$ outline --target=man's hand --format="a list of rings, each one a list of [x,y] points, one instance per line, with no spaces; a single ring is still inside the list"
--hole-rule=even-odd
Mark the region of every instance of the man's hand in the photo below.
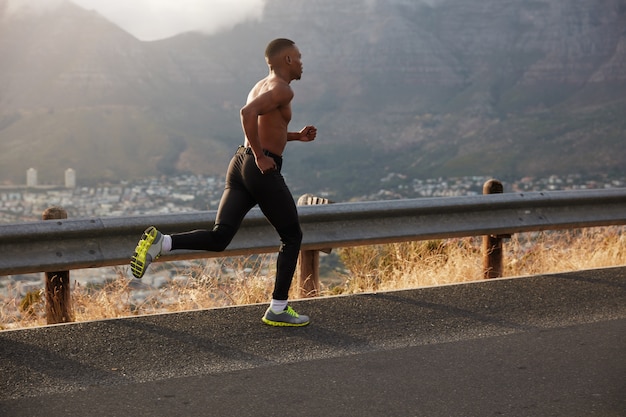
[[[256,164],[262,174],[265,174],[269,172],[277,169],[276,163],[274,159],[262,153],[261,157],[255,159]]]
[[[298,140],[304,142],[309,142],[314,140],[316,136],[317,132],[317,129],[313,126],[306,126],[299,132],[298,132],[300,136]]]

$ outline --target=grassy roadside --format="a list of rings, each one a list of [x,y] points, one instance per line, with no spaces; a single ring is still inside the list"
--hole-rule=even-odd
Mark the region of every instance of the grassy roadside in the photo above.
[[[228,258],[192,264],[177,272],[176,276],[141,297],[136,297],[140,290],[136,282],[129,280],[126,268],[116,268],[118,278],[100,286],[85,286],[74,283],[72,289],[72,303],[76,322],[100,319],[268,302],[273,286],[273,254],[264,256]],[[336,250],[341,261],[341,268],[334,269],[322,282],[322,296],[423,287],[482,280],[481,237],[473,237],[345,248]],[[508,277],[626,265],[626,226],[515,234],[504,243],[504,276]],[[1,299],[0,330],[13,329],[45,325],[45,308],[41,291],[31,292],[25,297],[12,296],[9,290],[9,296]],[[291,299],[298,298],[297,285],[293,285]]]

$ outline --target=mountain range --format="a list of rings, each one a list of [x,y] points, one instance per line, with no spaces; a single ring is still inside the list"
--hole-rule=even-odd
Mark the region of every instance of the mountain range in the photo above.
[[[263,54],[266,43],[277,36],[294,39],[303,53],[304,73],[301,81],[294,81],[292,131],[312,123],[319,129],[316,142],[288,144],[283,171],[295,190],[311,192],[327,189],[346,197],[377,189],[381,178],[392,172],[418,178],[488,175],[503,179],[556,174],[626,175],[626,3],[622,0],[315,0],[308,1],[266,0],[261,21],[248,21],[216,34],[186,33],[161,41],[141,42],[97,13],[67,2],[41,13],[8,14],[5,0],[0,3],[0,183],[24,184],[26,169],[36,167],[42,183],[60,183],[68,166],[76,170],[79,183],[86,184],[182,173],[222,175],[232,152],[243,140],[238,113],[251,86],[268,73]]]

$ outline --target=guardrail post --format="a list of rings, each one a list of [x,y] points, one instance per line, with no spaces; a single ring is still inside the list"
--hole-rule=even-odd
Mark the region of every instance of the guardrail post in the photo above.
[[[504,237],[510,237],[510,235],[487,235],[483,237],[483,275],[485,279],[498,278],[502,276],[503,270],[503,254],[502,241]],[[485,182],[483,186],[483,194],[494,194],[503,193],[503,185],[499,180],[492,179]]]
[[[56,272],[45,272],[46,316],[47,324],[52,324],[72,322],[74,320],[71,305],[71,294],[70,271],[60,271]],[[42,216],[43,220],[54,220],[67,219],[67,212],[61,207],[50,207],[44,211]]]
[[[320,291],[319,268],[319,250],[305,250],[300,252],[299,258],[300,272],[299,282],[300,294],[303,297],[314,297],[318,295]],[[326,204],[333,203],[329,200],[324,198],[314,196],[310,194],[303,194],[298,200],[297,204],[301,206],[304,205],[309,205]],[[330,253],[332,249],[330,248],[321,250],[325,253]]]

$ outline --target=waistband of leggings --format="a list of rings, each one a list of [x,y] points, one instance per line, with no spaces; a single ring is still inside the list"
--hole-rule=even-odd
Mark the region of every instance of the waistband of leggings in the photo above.
[[[254,155],[254,154],[251,147],[249,147],[239,146],[236,152],[236,154],[241,154]],[[263,153],[267,156],[277,159],[282,159],[282,156],[273,153],[267,150],[263,149]]]

